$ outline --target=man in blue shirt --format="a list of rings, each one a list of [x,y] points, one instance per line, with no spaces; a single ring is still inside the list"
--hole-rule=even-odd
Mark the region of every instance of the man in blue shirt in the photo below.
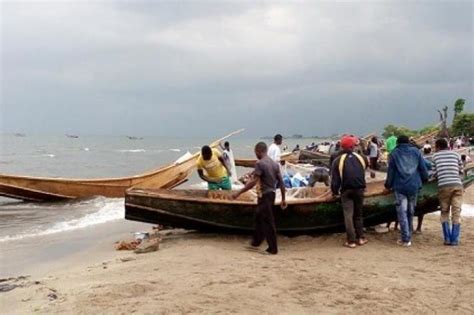
[[[389,164],[385,186],[388,189],[394,191],[396,202],[397,215],[400,226],[401,239],[397,243],[402,246],[408,247],[411,246],[411,236],[413,232],[413,218],[415,210],[418,193],[422,186],[422,183],[428,180],[428,171],[424,160],[419,150],[411,145],[407,136],[400,136],[397,140],[397,146],[390,155]]]

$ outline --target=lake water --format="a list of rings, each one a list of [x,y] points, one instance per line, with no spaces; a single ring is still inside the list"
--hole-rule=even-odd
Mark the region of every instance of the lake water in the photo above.
[[[65,136],[31,136],[19,137],[12,135],[0,135],[0,173],[20,175],[75,178],[94,178],[127,176],[141,173],[173,162],[187,152],[196,152],[203,145],[216,139],[181,138],[177,139],[154,137],[146,137],[141,140],[131,140],[126,137],[82,136],[78,138],[69,138]],[[0,242],[10,242],[31,237],[81,229],[90,226],[124,218],[123,199],[115,199],[100,197],[91,199],[56,203],[26,203],[0,197]],[[253,157],[253,145],[262,139],[229,138],[235,157]],[[310,139],[298,140],[290,139],[284,142],[291,149],[297,144],[303,146],[312,142],[321,142],[321,139]],[[194,174],[186,185],[200,183],[199,178]],[[244,168],[237,171],[244,172]]]

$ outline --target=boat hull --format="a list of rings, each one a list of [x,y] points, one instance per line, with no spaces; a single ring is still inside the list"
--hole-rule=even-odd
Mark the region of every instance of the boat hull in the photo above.
[[[113,198],[124,197],[127,189],[133,186],[141,187],[145,188],[150,187],[160,187],[166,189],[170,189],[175,187],[185,181],[189,176],[195,164],[195,160],[193,159],[182,164],[169,167],[165,167],[152,174],[148,175],[134,177],[98,180],[76,180],[33,177],[27,177],[8,175],[0,175],[0,196],[17,199],[25,201],[55,201],[80,198],[87,198],[95,196],[103,196]]]
[[[164,225],[179,228],[198,230],[204,232],[235,233],[252,233],[255,213],[257,205],[253,203],[245,202],[238,203],[209,201],[171,198],[163,198],[159,192],[155,193],[148,191],[131,189],[127,193],[125,203],[125,219]],[[306,202],[289,203],[288,208],[282,211],[276,204],[273,208],[278,232],[285,234],[299,234],[344,231],[344,219],[341,203],[337,200],[323,201]],[[364,203],[364,225],[371,226],[396,220],[395,203],[393,194],[380,194],[366,197]],[[416,214],[424,214],[438,210],[437,186],[435,182],[424,185],[419,195]]]

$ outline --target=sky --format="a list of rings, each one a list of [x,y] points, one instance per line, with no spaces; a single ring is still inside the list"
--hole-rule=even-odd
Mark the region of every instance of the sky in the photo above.
[[[457,98],[466,98],[466,111],[473,111],[473,1],[284,1],[278,2],[258,1],[103,1],[1,1],[0,132],[18,132],[42,134],[136,135],[141,136],[219,136],[244,127],[248,136],[283,134],[328,135],[346,132],[361,134],[382,130],[386,124],[401,124],[415,129],[438,121],[437,109],[454,103]]]

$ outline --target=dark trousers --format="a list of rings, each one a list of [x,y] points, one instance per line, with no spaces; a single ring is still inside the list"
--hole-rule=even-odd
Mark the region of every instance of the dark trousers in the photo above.
[[[260,246],[264,239],[266,239],[268,246],[268,251],[272,253],[277,253],[277,239],[275,221],[273,213],[273,207],[275,200],[275,193],[273,192],[263,194],[261,198],[258,199],[257,211],[255,215],[255,229],[252,242],[252,246]]]
[[[370,168],[374,170],[378,170],[379,169],[378,164],[378,158],[374,157],[376,158],[370,157]]]
[[[363,230],[363,223],[362,212],[364,196],[364,189],[350,189],[345,191],[341,194],[341,198],[344,216],[347,238],[348,242],[355,242],[359,239],[364,237]]]

